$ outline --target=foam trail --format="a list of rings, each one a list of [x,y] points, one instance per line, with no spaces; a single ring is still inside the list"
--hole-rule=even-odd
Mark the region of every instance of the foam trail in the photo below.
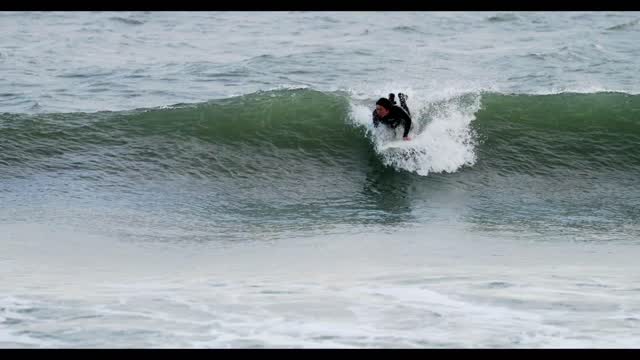
[[[44,347],[62,346],[62,343],[49,337],[37,336],[35,332],[25,330],[21,331],[19,330],[36,318],[28,314],[35,309],[35,304],[30,301],[12,296],[4,296],[0,298],[0,348]]]

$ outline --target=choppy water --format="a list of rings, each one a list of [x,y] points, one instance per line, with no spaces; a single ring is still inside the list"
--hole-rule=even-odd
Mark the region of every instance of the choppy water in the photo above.
[[[638,92],[640,13],[368,12],[136,12],[0,13],[0,322],[0,347],[638,347],[640,313],[638,265],[640,225],[640,96]],[[373,102],[391,92],[406,92],[414,120],[413,140],[399,149],[382,150],[393,133],[371,125]]]

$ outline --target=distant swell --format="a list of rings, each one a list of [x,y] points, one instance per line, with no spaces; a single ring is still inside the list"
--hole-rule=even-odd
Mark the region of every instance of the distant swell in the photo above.
[[[518,19],[516,15],[512,14],[499,14],[501,15],[492,16],[487,19],[488,21],[493,22],[504,22],[513,21]]]
[[[640,22],[640,19],[637,19],[630,22],[621,24],[607,28],[607,30],[613,31],[620,30],[624,30],[632,28],[637,27]]]
[[[111,17],[110,19],[114,21],[130,25],[140,25],[144,24],[144,22],[137,20],[133,19],[129,19],[120,17]]]
[[[136,178],[176,176],[217,177],[242,176],[283,178],[293,170],[311,173],[321,173],[328,168],[366,171],[370,167],[389,167],[422,175],[441,172],[456,172],[461,170],[552,175],[556,171],[602,170],[640,170],[640,120],[637,116],[640,105],[640,96],[618,93],[532,95],[472,94],[438,103],[417,104],[415,99],[408,100],[415,112],[414,139],[406,149],[393,152],[379,150],[382,137],[390,135],[385,128],[373,129],[370,124],[371,107],[364,104],[356,105],[345,93],[327,93],[306,89],[261,92],[197,104],[117,112],[37,114],[0,114],[0,172],[2,177],[23,176],[32,172],[71,173],[103,179],[113,176]]]

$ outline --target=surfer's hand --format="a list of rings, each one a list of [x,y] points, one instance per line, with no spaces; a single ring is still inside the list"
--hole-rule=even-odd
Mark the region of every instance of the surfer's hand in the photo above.
[[[407,137],[403,137],[403,140],[408,141],[412,140],[411,139],[408,135]]]

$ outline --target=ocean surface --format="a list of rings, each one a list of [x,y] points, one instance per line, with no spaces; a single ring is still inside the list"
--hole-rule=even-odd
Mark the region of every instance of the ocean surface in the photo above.
[[[640,12],[1,12],[0,19],[0,348],[547,348],[640,348]],[[401,136],[384,127],[373,128],[370,114],[378,97],[405,92],[413,118],[412,139],[399,148],[383,150],[385,143]]]

